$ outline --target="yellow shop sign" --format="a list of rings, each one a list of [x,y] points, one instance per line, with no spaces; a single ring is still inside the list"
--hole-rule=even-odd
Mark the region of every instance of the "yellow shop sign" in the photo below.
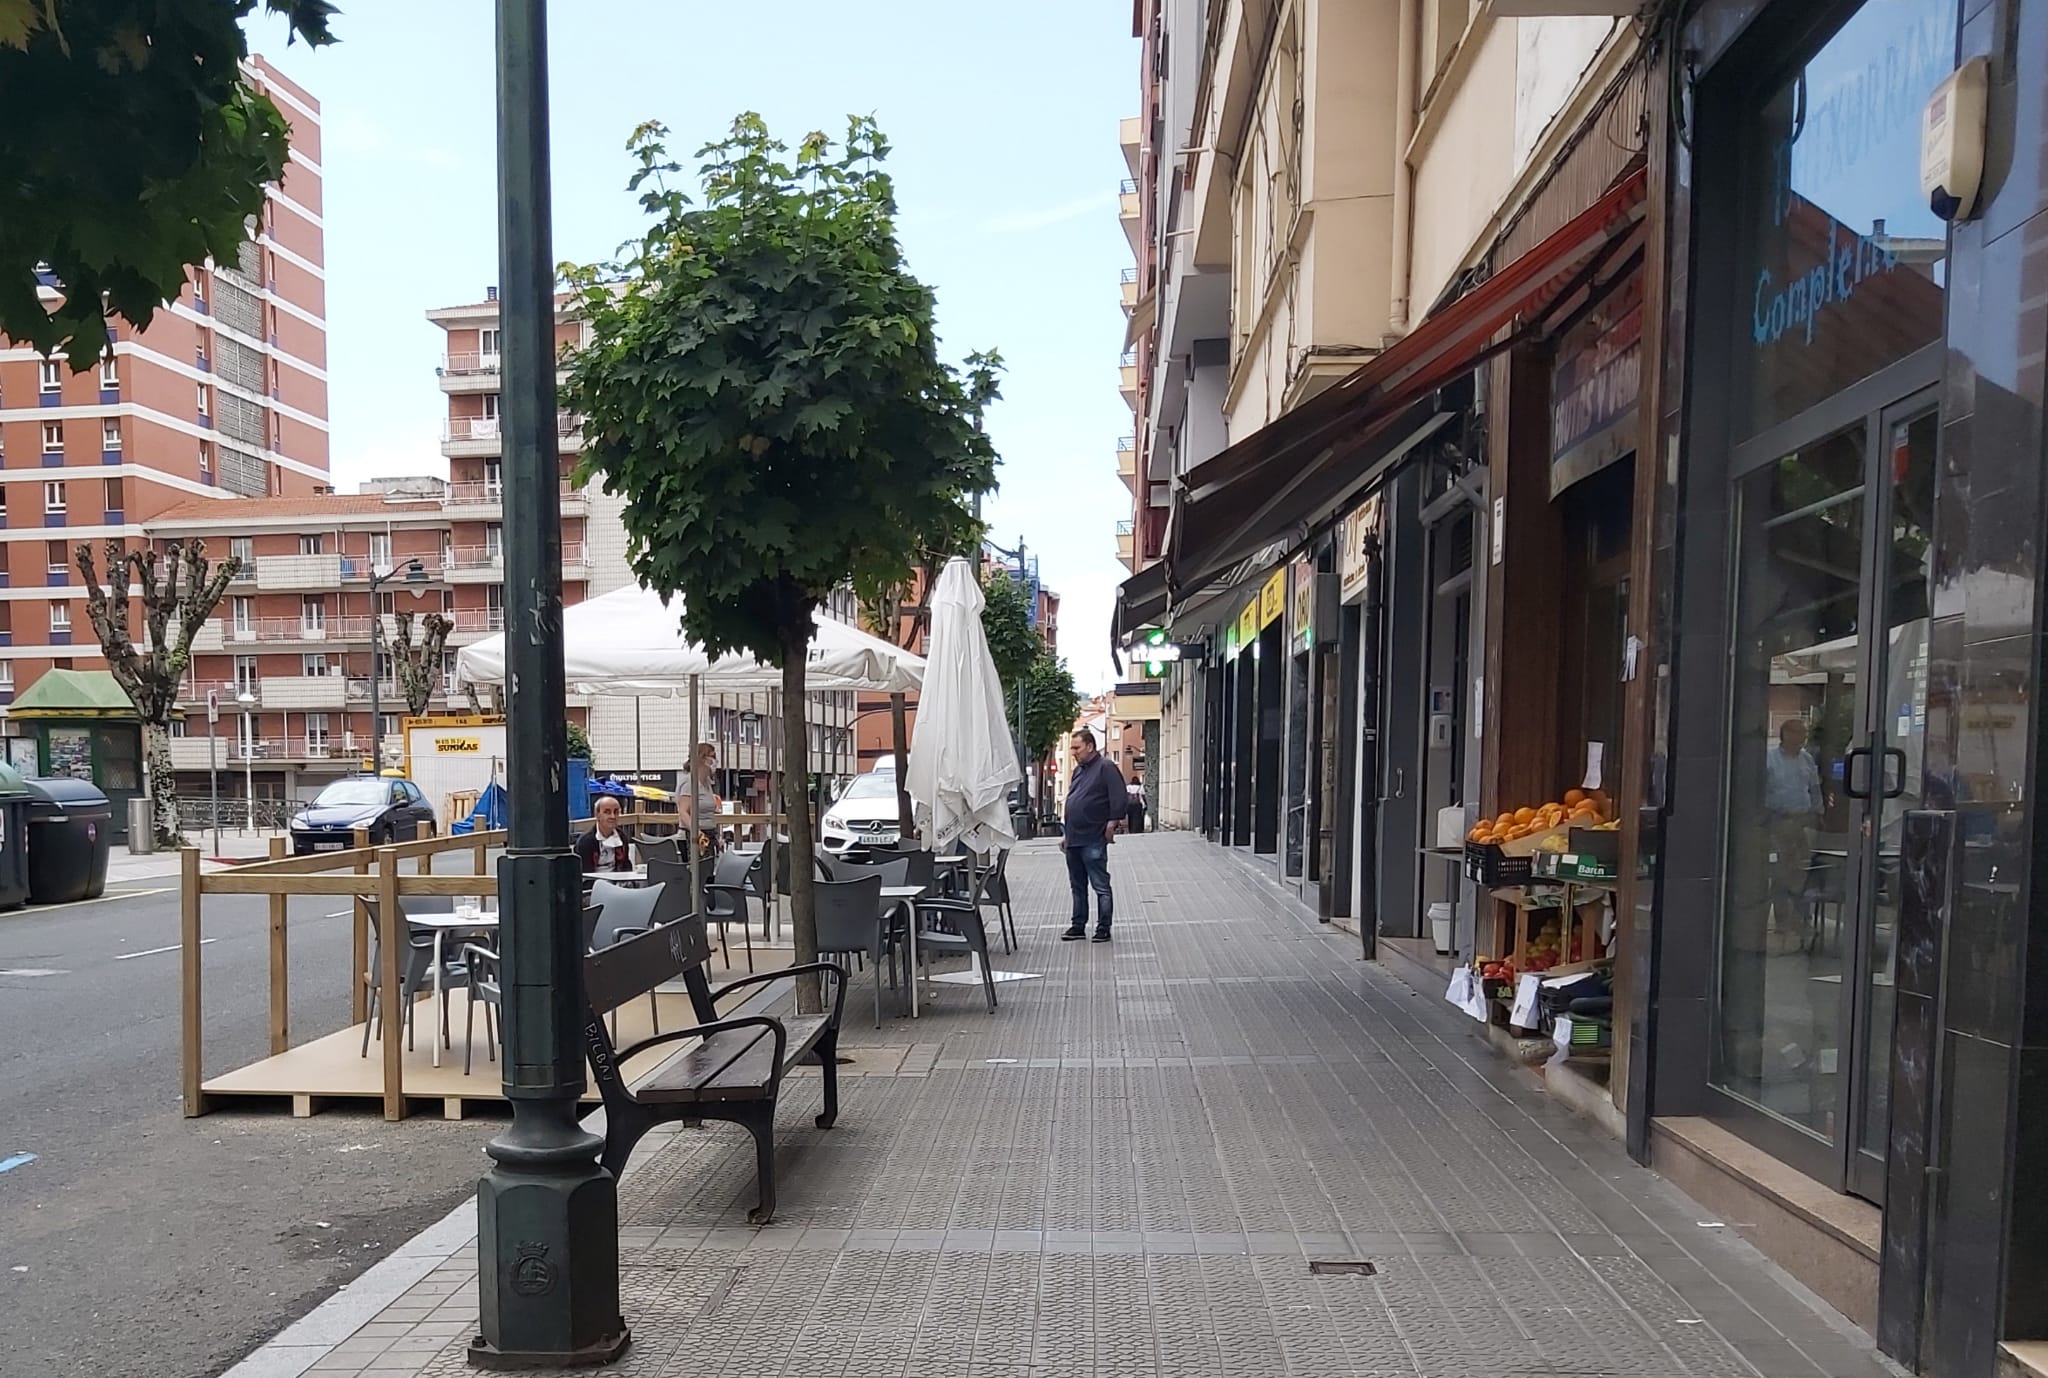
[[[434,748],[437,754],[462,754],[481,752],[481,740],[476,737],[436,737],[434,741]]]
[[[1262,588],[1259,603],[1258,626],[1263,629],[1281,618],[1285,613],[1288,582],[1285,568],[1274,572]]]

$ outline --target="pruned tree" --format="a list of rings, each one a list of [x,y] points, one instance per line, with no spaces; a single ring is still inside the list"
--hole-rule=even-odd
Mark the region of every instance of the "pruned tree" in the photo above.
[[[185,285],[187,269],[212,257],[232,264],[264,204],[266,186],[284,176],[289,126],[272,102],[245,83],[239,67],[248,50],[240,21],[256,8],[255,0],[0,0],[0,91],[6,95],[7,116],[0,120],[0,333],[51,355],[64,350],[77,371],[92,367],[108,346],[107,316],[119,316],[141,330]],[[315,45],[330,43],[331,0],[262,0],[266,10],[286,16],[291,38]],[[64,298],[53,310],[39,297],[39,268],[53,277]]]
[[[104,543],[104,584],[90,544],[82,542],[75,548],[75,564],[84,583],[88,615],[113,678],[134,704],[142,723],[154,839],[160,848],[175,848],[184,844],[169,745],[171,720],[190,660],[192,639],[218,606],[227,586],[241,567],[236,557],[211,566],[202,541],[169,541],[162,547],[131,550],[118,538]],[[140,600],[145,643],[138,648],[131,633],[131,598]]]
[[[1070,671],[1063,661],[1042,646],[1025,677],[1022,731],[1020,735],[1031,760],[1042,764],[1050,758],[1064,735],[1071,731],[1084,703]],[[1045,771],[1039,771],[1038,802],[1042,807]],[[1009,711],[1014,725],[1017,712],[1013,692]]]
[[[415,716],[426,715],[440,677],[447,637],[453,629],[453,621],[439,612],[429,612],[419,619],[421,634],[417,641],[414,636],[415,613],[409,610],[394,610],[394,629],[390,649],[396,681],[410,713]]]
[[[903,583],[924,551],[973,549],[981,535],[970,497],[993,487],[994,461],[970,382],[939,359],[932,292],[906,269],[895,234],[893,190],[881,166],[889,147],[872,118],[853,118],[843,143],[807,134],[791,160],[757,114],[740,115],[725,138],[700,150],[701,206],[668,182],[679,174],[660,124],[641,125],[628,144],[640,164],[630,183],[654,224],[613,263],[568,270],[589,337],[569,358],[565,406],[584,418],[585,446],[576,475],[623,497],[631,566],[644,585],[684,599],[683,630],[712,654],[743,649],[781,667],[784,696],[784,799],[794,855],[812,852],[804,665],[816,607],[837,587],[849,584],[865,605]],[[816,933],[809,865],[789,868],[797,962],[815,959]],[[818,994],[809,982],[799,992],[808,1006]]]

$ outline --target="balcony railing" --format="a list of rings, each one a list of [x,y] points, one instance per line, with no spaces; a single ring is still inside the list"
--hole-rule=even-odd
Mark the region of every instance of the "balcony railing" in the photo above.
[[[375,561],[365,556],[342,556],[340,563],[340,578],[346,581],[369,581],[381,567],[401,569],[416,561],[422,567],[421,581],[429,581],[439,577],[441,570],[440,555],[432,553],[395,555],[387,560]],[[397,587],[411,581],[402,573],[395,573],[386,583],[385,588]]]
[[[504,610],[500,608],[460,609],[452,614],[455,633],[492,634],[504,631]]]
[[[453,547],[447,554],[447,563],[450,570],[467,571],[501,568],[503,563],[502,547],[480,546]],[[562,547],[561,562],[564,568],[584,565],[584,546],[580,543],[565,543]]]
[[[328,616],[316,622],[301,618],[253,618],[243,622],[228,621],[223,628],[223,640],[228,643],[308,641],[332,642],[369,641],[371,620],[367,615],[346,616]]]
[[[1138,277],[1138,270],[1134,267],[1121,270],[1120,281],[1124,284],[1136,284]]]
[[[464,374],[481,372],[496,373],[500,367],[500,355],[496,353],[451,353],[444,354],[443,372],[450,374]]]
[[[1120,194],[1134,196],[1139,192],[1138,182],[1134,179],[1128,178],[1122,180],[1119,187]]]
[[[502,439],[502,417],[456,417],[445,420],[442,436],[443,444]],[[559,439],[580,435],[581,419],[569,413],[564,412],[557,415],[556,429]]]
[[[493,506],[502,504],[504,487],[503,483],[486,480],[450,483],[445,501],[447,506]],[[560,485],[561,498],[564,502],[584,499],[585,492],[566,479]]]

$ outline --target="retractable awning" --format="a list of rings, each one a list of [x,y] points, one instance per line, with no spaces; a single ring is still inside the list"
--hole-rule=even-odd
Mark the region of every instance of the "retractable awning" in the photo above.
[[[1415,328],[1410,334],[1328,390],[1195,467],[1179,481],[1167,533],[1168,580],[1176,590],[1198,587],[1257,547],[1288,531],[1313,525],[1411,452],[1448,421],[1427,399],[1503,347],[1497,338],[1512,322],[1539,315],[1585,286],[1632,243],[1644,213],[1645,173],[1638,169],[1571,222]]]

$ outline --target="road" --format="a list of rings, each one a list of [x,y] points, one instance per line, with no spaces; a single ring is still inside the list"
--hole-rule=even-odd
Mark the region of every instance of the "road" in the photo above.
[[[467,1196],[487,1163],[480,1150],[499,1122],[419,1119],[389,1126],[372,1110],[331,1110],[305,1121],[273,1111],[231,1110],[188,1121],[179,1110],[178,898],[166,881],[135,884],[97,903],[3,913],[0,917],[0,1224],[0,1378],[194,1378],[218,1373]],[[266,901],[225,896],[208,902],[204,969],[210,1072],[260,1058],[267,1045],[268,951]],[[290,929],[294,1040],[331,1032],[348,1023],[349,935],[342,900],[294,899]]]

